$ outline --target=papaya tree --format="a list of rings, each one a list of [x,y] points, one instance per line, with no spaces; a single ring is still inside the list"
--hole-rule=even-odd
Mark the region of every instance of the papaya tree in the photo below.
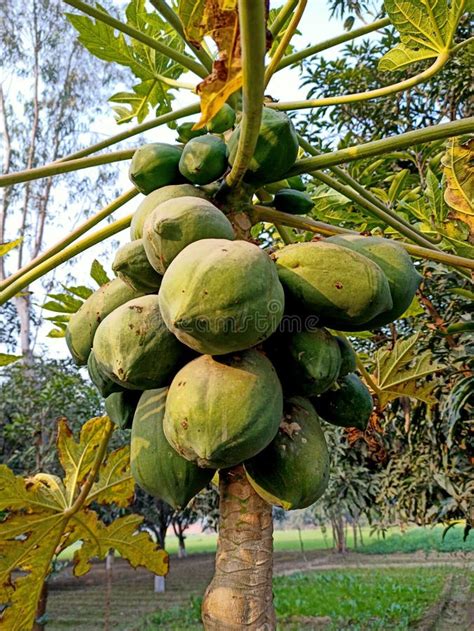
[[[103,164],[128,161],[132,187],[1,284],[0,302],[6,303],[40,277],[91,247],[130,227],[132,240],[118,250],[112,267],[117,275],[56,320],[59,337],[63,333],[75,363],[86,366],[109,412],[93,463],[59,514],[58,542],[87,539],[77,563],[82,570],[96,550],[75,522],[90,499],[113,425],[131,427],[130,470],[124,464],[123,474],[156,497],[180,509],[217,476],[219,481],[219,534],[215,574],[204,596],[202,616],[205,629],[271,629],[277,627],[272,595],[272,504],[288,510],[310,506],[324,494],[330,476],[328,447],[324,435],[324,423],[349,428],[370,440],[387,406],[402,396],[431,403],[441,364],[432,362],[428,352],[419,352],[412,336],[380,351],[374,363],[355,353],[351,338],[389,326],[409,310],[422,279],[420,261],[430,260],[454,270],[463,285],[474,268],[473,259],[454,252],[444,233],[434,237],[391,204],[379,189],[364,187],[343,165],[381,156],[395,159],[406,148],[448,140],[445,156],[445,198],[457,220],[472,228],[472,144],[463,137],[474,131],[474,118],[451,120],[323,152],[296,131],[290,113],[369,102],[410,91],[449,65],[470,41],[458,37],[457,28],[468,2],[384,2],[386,17],[297,52],[291,43],[307,8],[307,0],[289,0],[280,8],[262,0],[183,0],[173,5],[162,0],[131,0],[122,20],[81,0],[63,0],[77,12],[66,14],[86,48],[100,59],[128,67],[138,82],[129,90],[111,96],[118,123],[138,122],[112,137],[43,166],[0,176],[0,186],[9,187]],[[380,58],[379,70],[404,74],[399,80],[362,91],[285,102],[272,92],[271,78],[278,72],[331,47],[391,25],[399,32],[399,41]],[[6,617],[18,604],[13,569],[28,570],[16,548],[28,545],[28,520],[16,531],[7,524],[22,517],[13,499],[11,476],[5,471],[0,490],[11,562],[3,571]],[[375,234],[340,221],[322,222],[314,210],[322,192],[309,185],[314,180],[326,187],[323,196],[329,206],[342,198],[382,224]],[[105,153],[101,150],[167,124],[177,129],[175,144],[155,141]],[[133,213],[83,237],[87,231],[141,193],[145,196]],[[183,108],[173,108],[174,91],[191,91],[200,98]],[[132,563],[144,562],[143,555],[133,554]],[[5,254],[17,244],[2,245]],[[66,292],[56,300],[67,303]]]

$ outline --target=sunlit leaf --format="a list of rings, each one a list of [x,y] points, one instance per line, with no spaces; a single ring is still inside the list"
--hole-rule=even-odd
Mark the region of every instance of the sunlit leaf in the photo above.
[[[400,70],[413,63],[437,57],[440,53],[447,52],[450,48],[457,25],[465,9],[465,0],[385,0],[384,7],[389,17],[391,22],[400,33],[401,42],[381,58],[379,62],[379,70],[388,71]]]
[[[100,468],[98,480],[94,484],[88,496],[87,505],[94,501],[104,504],[109,504],[114,503],[118,506],[128,506],[133,498],[134,494],[134,481],[130,472],[130,447],[127,445],[111,453]]]
[[[22,356],[10,354],[0,353],[0,367],[8,366],[9,365],[21,359],[23,357]]]
[[[110,279],[105,271],[105,270],[101,263],[95,258],[91,266],[90,275],[95,282],[100,286],[105,284],[110,281]]]
[[[447,185],[444,196],[445,201],[452,210],[449,216],[459,219],[464,222],[469,226],[471,233],[474,229],[474,138],[464,144],[460,144],[458,140],[454,138],[449,141],[447,149],[442,159]]]
[[[0,244],[0,257],[4,256],[19,245],[20,245],[23,239],[19,238],[15,240],[10,242]]]

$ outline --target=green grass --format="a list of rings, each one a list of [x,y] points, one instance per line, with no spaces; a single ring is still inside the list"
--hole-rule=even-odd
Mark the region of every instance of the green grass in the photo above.
[[[332,622],[329,628],[335,631],[349,630],[354,631],[380,631],[388,629],[395,631],[405,630],[422,617],[427,608],[438,599],[446,579],[452,569],[417,568],[416,573],[411,569],[391,568],[387,569],[350,569],[304,573],[274,578],[274,593],[279,629],[299,629],[298,622],[293,618],[299,616],[310,617],[329,616]],[[153,631],[164,628],[171,630],[200,629],[200,599],[195,598],[190,601],[189,606],[160,611],[149,616],[143,628],[147,631]]]
[[[407,553],[419,551],[431,552],[429,551],[448,552],[461,551],[470,552],[474,551],[474,533],[463,543],[462,538],[462,528],[453,528],[448,531],[443,542],[442,535],[445,526],[438,526],[434,528],[426,528],[412,527],[406,533],[401,534],[399,528],[391,528],[384,538],[375,534],[370,536],[370,528],[363,528],[364,545],[358,548],[359,552],[371,554],[389,554],[399,552]],[[207,534],[191,534],[186,537],[186,544],[188,553],[213,553],[216,549],[217,536],[214,532]],[[275,530],[274,535],[274,548],[278,551],[300,551],[300,546],[298,530]],[[332,542],[330,535],[323,536],[320,529],[300,531],[305,551],[331,548]],[[166,549],[171,555],[178,552],[178,539],[173,535],[169,535],[166,541]],[[60,559],[71,559],[77,545],[69,548],[60,555]],[[349,549],[353,547],[352,533],[348,532],[348,543]]]

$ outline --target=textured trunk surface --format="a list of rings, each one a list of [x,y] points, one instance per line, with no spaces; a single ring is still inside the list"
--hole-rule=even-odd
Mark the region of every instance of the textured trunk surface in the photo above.
[[[215,574],[205,594],[202,609],[202,619],[206,631],[221,631],[256,630],[269,631],[276,628],[276,619],[273,605],[272,582],[273,549],[272,542],[273,527],[271,506],[259,497],[247,481],[243,468],[239,466],[232,469],[220,471],[220,508],[219,535]]]

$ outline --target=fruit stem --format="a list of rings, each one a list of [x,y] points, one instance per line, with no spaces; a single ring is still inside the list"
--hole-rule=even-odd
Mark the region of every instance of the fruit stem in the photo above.
[[[62,0],[67,4],[105,24],[106,24],[119,31],[128,35],[134,39],[143,43],[166,57],[174,60],[188,70],[203,78],[207,77],[207,69],[200,64],[196,62],[188,56],[164,44],[160,41],[149,36],[135,28],[116,19],[102,10],[88,5],[80,0]]]
[[[251,217],[255,223],[259,221],[267,221],[273,223],[277,223],[295,228],[329,236],[336,234],[356,234],[360,236],[359,232],[352,230],[317,221],[307,217],[302,217],[282,212],[275,209],[255,204],[250,212]],[[436,251],[416,245],[406,243],[399,241],[397,242],[412,256],[442,263],[452,266],[474,270],[474,260],[455,255],[442,251]]]
[[[280,236],[282,240],[285,244],[290,244],[295,242],[295,240],[294,235],[293,235],[291,230],[290,230],[286,227],[280,224],[275,223],[274,225]]]
[[[45,260],[23,275],[9,286],[8,288],[0,292],[0,305],[5,303],[27,287],[31,283],[54,269],[60,265],[95,245],[125,229],[130,226],[133,213],[114,222],[69,246]]]
[[[449,52],[443,51],[438,56],[432,65],[424,71],[408,79],[386,86],[376,89],[364,92],[317,99],[289,102],[282,102],[272,103],[270,106],[282,111],[305,109],[319,107],[325,107],[349,103],[364,101],[387,96],[402,91],[404,91],[426,81],[431,78],[441,70],[450,58]]]
[[[382,391],[373,380],[371,375],[368,372],[358,354],[354,348],[351,342],[348,338],[343,332],[337,331],[337,335],[345,339],[352,348],[355,354],[357,367],[361,373],[368,386],[372,389],[375,394],[377,395]]]
[[[278,65],[276,70],[279,71],[288,66],[295,64],[304,59],[346,42],[357,38],[361,36],[375,31],[390,25],[390,18],[383,18],[373,23],[340,35],[304,49],[288,55],[283,58]]]
[[[292,17],[290,22],[282,38],[277,47],[265,72],[264,86],[266,88],[276,70],[278,64],[282,58],[296,30],[305,10],[307,4],[307,0],[299,0],[296,10]]]
[[[344,163],[375,156],[410,147],[416,144],[426,143],[455,136],[466,134],[474,131],[474,117],[469,117],[464,119],[432,126],[353,146],[309,158],[298,160],[285,176],[287,177],[330,167]],[[268,106],[272,107],[276,104],[272,103]]]
[[[79,226],[72,232],[53,246],[32,260],[20,269],[0,283],[0,291],[5,289],[23,275],[61,250],[81,236],[91,228],[139,194],[136,189],[132,189],[117,198]]]
[[[170,24],[175,31],[181,38],[208,72],[211,72],[213,60],[204,49],[198,49],[190,43],[186,37],[183,27],[179,18],[173,9],[167,4],[165,0],[150,0],[150,2],[153,6],[162,16],[168,24]]]
[[[226,179],[226,184],[230,187],[236,187],[241,183],[253,156],[257,142],[260,129],[264,91],[264,80],[266,44],[265,19],[265,3],[261,0],[238,0],[242,59],[243,86],[242,91],[243,104],[238,147],[232,168]]]
[[[422,245],[426,245],[426,247],[431,247],[432,240],[418,231],[409,222],[398,216],[396,212],[387,206],[375,195],[361,185],[346,171],[342,168],[335,166],[328,169],[335,175],[357,192],[367,201],[379,208],[382,212],[391,216],[398,222],[404,225],[419,236],[426,243],[419,243]],[[313,156],[322,155],[312,145],[305,140],[302,136],[298,135],[299,142],[300,146]]]

